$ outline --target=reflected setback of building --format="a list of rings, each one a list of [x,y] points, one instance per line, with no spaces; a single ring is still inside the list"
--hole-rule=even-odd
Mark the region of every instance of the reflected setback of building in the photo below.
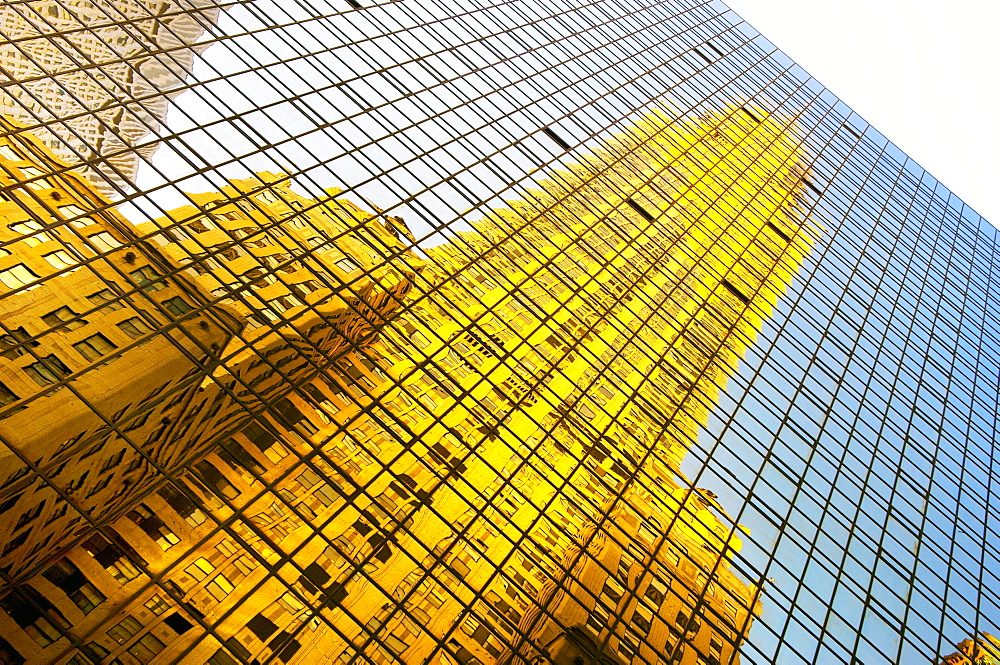
[[[980,637],[973,639],[967,639],[955,645],[959,650],[940,659],[939,665],[1000,665],[1000,640],[988,633],[983,632]]]
[[[34,0],[30,2],[9,2],[0,7],[0,112],[37,129],[38,138],[61,159],[75,165],[87,162],[95,165],[86,171],[104,194],[130,186],[142,157],[149,157],[158,145],[155,141],[142,144],[142,140],[158,129],[167,112],[169,99],[185,89],[184,78],[192,72],[195,55],[205,47],[196,43],[217,21],[221,6],[210,0]]]
[[[421,260],[408,251],[403,222],[335,197],[315,201],[295,194],[281,173],[236,181],[219,193],[190,195],[193,205],[134,228],[32,139],[16,133],[0,154],[13,181],[0,278],[8,289],[1,425],[7,448],[0,512],[6,592],[0,597],[3,663],[329,663],[731,663],[761,604],[762,587],[738,575],[739,530],[708,489],[693,489],[678,470],[729,377],[819,234],[798,210],[805,176],[791,120],[737,107],[719,115],[674,122],[658,111],[605,143],[583,162],[554,173],[527,197],[491,214]]]

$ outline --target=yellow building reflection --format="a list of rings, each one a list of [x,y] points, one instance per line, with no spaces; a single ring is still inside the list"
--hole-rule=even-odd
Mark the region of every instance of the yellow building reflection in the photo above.
[[[819,234],[801,217],[802,158],[789,120],[736,108],[685,122],[652,113],[504,208],[493,210],[446,244],[426,250],[427,262],[405,252],[403,223],[336,197],[304,200],[277,174],[262,174],[217,193],[191,196],[196,205],[138,229],[211,306],[224,308],[244,326],[225,346],[212,385],[275,359],[290,327],[301,332],[291,346],[305,354],[339,310],[377,323],[352,338],[346,327],[314,367],[282,381],[278,367],[258,384],[300,386],[254,410],[252,390],[219,408],[256,415],[223,432],[193,419],[188,431],[209,453],[180,465],[163,484],[15,592],[35,609],[27,613],[1,598],[0,626],[16,663],[152,662],[229,663],[677,663],[731,663],[760,607],[761,589],[734,571],[741,533],[710,490],[691,487],[679,467],[736,367]],[[261,191],[273,197],[265,217],[240,205]],[[329,284],[348,285],[360,300],[323,309],[340,292]],[[78,601],[86,584],[91,601]]]
[[[1000,664],[1000,640],[988,633],[982,632],[979,637],[972,639],[966,639],[955,645],[959,650],[940,659],[940,665],[995,665]]]

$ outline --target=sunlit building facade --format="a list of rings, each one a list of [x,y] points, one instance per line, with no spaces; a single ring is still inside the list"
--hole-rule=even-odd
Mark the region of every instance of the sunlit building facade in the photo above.
[[[263,173],[213,194],[191,195],[192,205],[137,227],[116,216],[124,231],[93,253],[132,276],[144,269],[133,246],[155,255],[157,268],[135,291],[162,280],[154,299],[172,303],[171,280],[182,281],[196,300],[173,313],[201,335],[211,352],[174,373],[197,389],[196,398],[159,400],[142,427],[121,428],[127,456],[87,429],[55,463],[73,473],[137,466],[144,479],[100,481],[114,499],[88,489],[107,525],[94,533],[47,518],[45,527],[32,526],[39,505],[61,512],[59,486],[48,500],[9,484],[11,533],[5,564],[12,575],[39,569],[0,600],[12,626],[10,645],[27,662],[87,662],[119,657],[222,663],[254,659],[309,663],[321,657],[389,662],[503,663],[584,649],[629,663],[663,654],[677,664],[704,657],[730,663],[761,602],[761,589],[729,570],[740,532],[709,491],[684,486],[679,464],[739,359],[817,234],[799,212],[803,173],[788,121],[738,109],[678,125],[655,113],[574,168],[552,174],[534,199],[497,211],[451,243],[428,250],[429,261],[403,251],[404,224],[341,199],[311,200],[294,193],[285,174]],[[165,352],[135,346],[160,369],[122,362],[136,378],[125,378],[104,357],[129,344],[100,330],[127,329],[80,305],[58,321],[52,333],[106,339],[91,382],[142,395],[134,380],[154,382],[153,393],[166,391]],[[34,289],[17,294],[31,303],[15,322],[32,322],[47,305]],[[40,422],[28,406],[8,416],[12,442],[27,432],[17,418]],[[176,347],[151,317],[137,338]],[[145,407],[113,403],[94,414],[113,413],[125,424]],[[87,185],[77,179],[56,198],[78,208]],[[10,261],[49,256],[45,241],[26,252],[13,243]],[[50,215],[36,232],[58,235],[77,227]],[[22,326],[22,344],[44,343],[45,335]],[[7,387],[16,396],[29,393],[25,376]],[[52,157],[18,172],[59,168]],[[165,475],[159,479],[142,464],[148,456]],[[43,423],[52,441],[62,420]],[[259,367],[283,368],[277,382]],[[115,291],[114,309],[133,291]],[[159,405],[190,402],[174,413]],[[87,210],[104,203],[91,192]],[[52,356],[39,345],[26,355]],[[173,435],[163,423],[184,423]]]
[[[993,547],[1000,475],[994,469],[1000,335],[995,280],[996,231],[718,1],[462,4],[323,0],[239,3],[29,0],[0,11],[0,413],[0,665],[682,665],[982,663],[995,658],[1000,562]]]
[[[967,639],[955,645],[959,650],[942,658],[939,665],[994,665],[1000,662],[1000,640],[988,633],[983,632],[980,637],[973,639]]]
[[[183,268],[170,254],[177,251],[158,231],[145,236],[112,208],[87,180],[69,171],[40,142],[12,121],[6,121],[7,139],[0,149],[0,158],[9,184],[3,200],[5,246],[0,280],[5,288],[2,387],[4,410],[1,426],[5,445],[2,497],[4,538],[0,564],[11,580],[49,563],[54,554],[80,542],[92,556],[131,571],[143,557],[126,541],[115,544],[95,533],[93,526],[125,517],[166,550],[178,540],[146,504],[133,504],[162,484],[162,476],[190,465],[213,490],[228,493],[229,483],[201,456],[267,407],[278,409],[292,424],[302,417],[287,396],[295,384],[352,346],[370,342],[410,288],[412,272],[398,270],[376,253],[398,244],[398,231],[381,226],[349,233],[343,220],[340,234],[328,233],[317,256],[330,257],[330,271],[297,265],[289,287],[302,289],[302,300],[282,300],[280,316],[256,300],[255,318],[228,298],[223,303],[204,286],[197,270]],[[277,246],[295,232],[265,200],[256,200],[255,215],[222,210],[186,220],[201,229],[219,218],[251,233],[252,245]],[[355,272],[378,261],[380,267],[351,283],[344,269]],[[31,605],[17,592],[3,601],[6,608]],[[313,274],[324,282],[305,292],[302,274]],[[190,512],[190,499],[160,491]],[[260,182],[259,199],[278,201]],[[236,297],[241,293],[235,283],[226,294]],[[239,275],[253,269],[247,260]]]

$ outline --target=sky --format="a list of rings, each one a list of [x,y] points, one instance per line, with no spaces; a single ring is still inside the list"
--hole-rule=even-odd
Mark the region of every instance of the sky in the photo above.
[[[771,41],[995,226],[1000,226],[1000,170],[994,157],[1000,152],[1000,123],[995,119],[1000,101],[1000,41],[996,37],[996,27],[1000,22],[1000,4],[983,0],[954,0],[948,3],[926,0],[840,0],[836,2],[803,2],[799,0],[728,0],[728,5]]]

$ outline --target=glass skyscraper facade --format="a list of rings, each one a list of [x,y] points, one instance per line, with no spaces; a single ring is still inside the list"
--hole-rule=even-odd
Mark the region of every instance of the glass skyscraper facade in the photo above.
[[[393,1],[26,0],[0,7],[0,665],[138,664],[715,665],[738,663],[1000,663],[994,447],[1000,371],[997,287],[991,285],[997,231],[719,1]]]

